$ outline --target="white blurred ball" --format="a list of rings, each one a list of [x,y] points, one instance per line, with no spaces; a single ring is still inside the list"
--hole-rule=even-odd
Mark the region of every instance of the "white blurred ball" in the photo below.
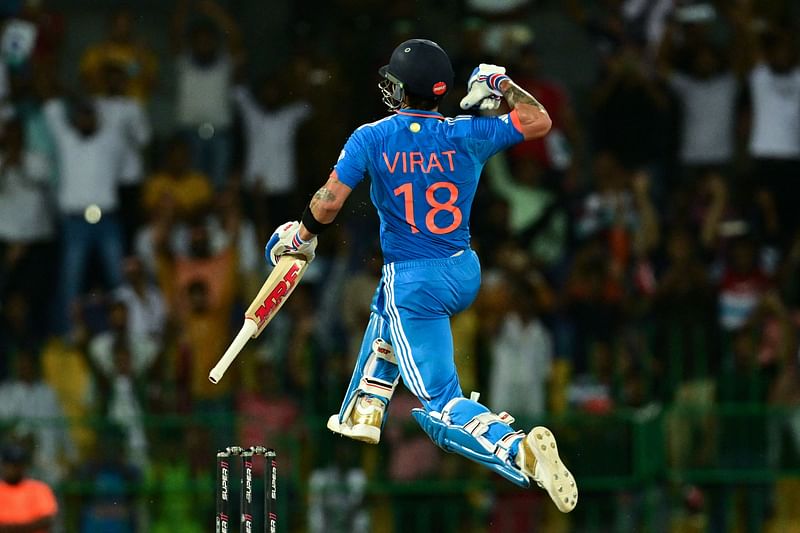
[[[95,204],[91,204],[85,208],[84,216],[86,221],[91,224],[95,224],[101,220],[102,214],[100,207]]]

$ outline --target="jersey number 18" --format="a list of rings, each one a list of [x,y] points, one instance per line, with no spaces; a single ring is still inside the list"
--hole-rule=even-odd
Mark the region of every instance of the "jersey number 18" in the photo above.
[[[426,228],[433,234],[447,234],[458,228],[462,220],[462,214],[459,208],[454,205],[458,197],[458,189],[452,182],[440,181],[432,184],[425,190],[425,197],[430,208],[425,217]],[[406,222],[412,227],[412,233],[419,233],[415,220],[413,196],[413,184],[409,182],[394,189],[395,196],[403,195]],[[438,227],[435,222],[435,215],[443,210],[451,213],[453,220],[451,224],[445,227]],[[440,189],[446,189],[450,197],[444,202],[439,202],[435,197],[435,192]]]

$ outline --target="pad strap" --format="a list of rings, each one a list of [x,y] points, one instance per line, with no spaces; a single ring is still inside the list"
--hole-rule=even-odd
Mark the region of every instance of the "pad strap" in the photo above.
[[[507,461],[513,444],[525,435],[523,431],[510,432],[505,435],[496,443],[492,443],[484,436],[491,424],[496,423],[511,425],[515,419],[507,412],[503,411],[497,414],[488,411],[477,414],[463,425],[463,430],[472,435],[481,446],[489,452],[497,456],[503,461]],[[446,404],[441,415],[436,414],[445,424],[452,424],[450,412],[456,403],[463,400],[463,398],[455,398]],[[479,395],[474,391],[471,396],[472,401],[477,401],[473,399]]]
[[[503,443],[493,447],[482,437],[477,438],[465,430],[464,426],[455,426],[445,423],[442,418],[442,414],[437,412],[426,412],[422,409],[416,408],[412,410],[412,415],[433,441],[444,450],[457,453],[486,466],[520,487],[526,488],[530,487],[530,481],[526,475],[512,465],[508,458],[508,447],[521,437],[521,432],[511,433],[502,439]]]
[[[514,418],[506,412],[501,412],[500,414],[496,414],[489,412],[484,412],[476,415],[468,422],[464,426],[465,430],[477,437],[482,435],[489,429],[489,425],[496,422],[504,423],[509,425],[514,422]]]
[[[365,376],[361,378],[360,385],[360,390],[369,394],[381,397],[388,402],[392,397],[395,386],[395,384],[377,378]]]
[[[497,441],[493,453],[503,461],[507,461],[513,444],[517,441],[525,437],[524,431],[519,431],[507,434]]]

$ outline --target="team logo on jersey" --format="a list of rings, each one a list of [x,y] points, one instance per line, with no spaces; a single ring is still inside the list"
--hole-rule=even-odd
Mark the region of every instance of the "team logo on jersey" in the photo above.
[[[445,82],[441,81],[436,83],[432,86],[432,91],[436,96],[444,94],[447,90],[447,86]]]

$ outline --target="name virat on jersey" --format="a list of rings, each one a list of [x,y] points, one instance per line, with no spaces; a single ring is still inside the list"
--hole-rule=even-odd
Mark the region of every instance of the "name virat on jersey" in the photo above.
[[[424,174],[432,173],[433,171],[444,172],[446,168],[452,173],[454,170],[454,160],[455,150],[449,150],[440,152],[430,152],[426,155],[425,153],[417,151],[405,152],[407,151],[395,152],[393,156],[389,156],[386,152],[381,153],[383,160],[389,173],[393,174],[397,171],[404,173],[414,173],[418,170]]]

